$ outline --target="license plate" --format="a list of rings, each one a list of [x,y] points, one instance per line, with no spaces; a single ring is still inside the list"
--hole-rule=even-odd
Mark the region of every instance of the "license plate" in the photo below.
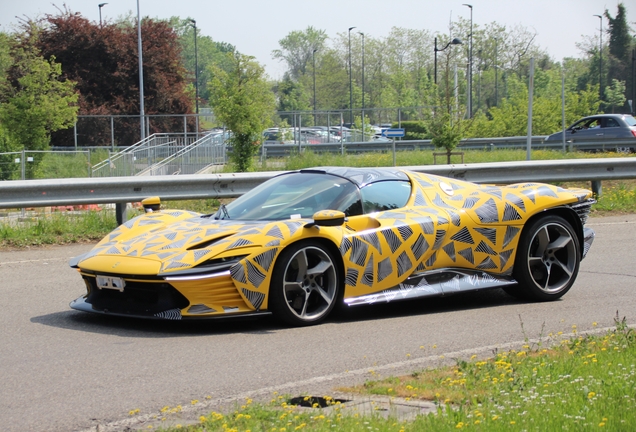
[[[96,281],[98,289],[110,289],[117,290],[123,293],[125,285],[125,281],[121,278],[117,277],[101,276],[97,276]]]

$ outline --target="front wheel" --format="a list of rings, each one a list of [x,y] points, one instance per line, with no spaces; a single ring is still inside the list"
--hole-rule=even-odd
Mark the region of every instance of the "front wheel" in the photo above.
[[[544,301],[556,300],[564,295],[572,286],[578,274],[581,257],[578,237],[572,227],[564,218],[554,215],[550,215],[535,220],[524,229],[517,251],[513,273],[514,277],[520,284],[505,291],[515,296],[533,300]]]
[[[303,326],[315,324],[321,321],[332,311],[338,299],[342,279],[338,262],[330,250],[319,244],[312,244],[308,242],[303,242],[294,245],[283,251],[277,261],[274,271],[270,288],[269,307],[277,318],[288,324],[296,326]]]

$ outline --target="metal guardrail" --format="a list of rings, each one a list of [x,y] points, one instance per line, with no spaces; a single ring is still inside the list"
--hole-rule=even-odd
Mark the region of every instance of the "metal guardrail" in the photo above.
[[[282,157],[307,150],[318,153],[322,152],[355,154],[353,153],[389,152],[393,150],[393,143],[389,141],[369,141],[367,142],[338,142],[318,144],[273,144],[266,143],[262,148],[263,157]],[[526,149],[527,137],[470,138],[462,140],[455,151],[470,150]],[[567,150],[572,151],[576,150],[591,151],[636,151],[636,139],[619,139],[615,140],[592,141],[592,140],[566,142]],[[395,140],[395,151],[434,150],[434,146],[430,140]],[[531,141],[532,150],[542,149],[563,150],[563,145],[561,141],[544,141],[545,136],[532,136]]]
[[[165,176],[121,177],[10,181],[0,182],[0,208],[17,208],[92,204],[137,202],[149,196],[159,196],[165,200],[174,200],[237,197],[281,172],[270,172]],[[553,182],[586,181],[599,182],[603,180],[629,179],[636,178],[636,157],[616,158],[509,162],[399,167],[408,170],[439,175],[479,183],[489,183],[506,184],[522,182]]]

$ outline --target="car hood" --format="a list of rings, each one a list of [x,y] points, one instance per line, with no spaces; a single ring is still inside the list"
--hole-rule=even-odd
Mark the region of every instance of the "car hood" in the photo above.
[[[98,271],[121,274],[154,275],[173,272],[195,267],[214,259],[229,258],[248,255],[257,250],[278,246],[282,239],[289,237],[309,221],[305,220],[283,221],[243,221],[219,220],[187,212],[157,213],[140,216],[121,226],[111,233],[86,254],[71,260],[70,265],[88,271]]]

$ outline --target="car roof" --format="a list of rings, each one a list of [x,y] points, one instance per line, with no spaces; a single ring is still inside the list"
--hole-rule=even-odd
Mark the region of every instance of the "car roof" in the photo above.
[[[632,115],[630,114],[622,114],[611,113],[607,114],[599,114],[587,116],[579,120],[583,120],[593,118],[617,118],[632,117]]]
[[[368,168],[346,167],[315,167],[317,168],[302,169],[298,171],[302,173],[309,172],[330,174],[345,178],[351,181],[360,187],[376,182],[392,180],[395,181],[409,181],[409,178],[403,171],[396,168]]]

